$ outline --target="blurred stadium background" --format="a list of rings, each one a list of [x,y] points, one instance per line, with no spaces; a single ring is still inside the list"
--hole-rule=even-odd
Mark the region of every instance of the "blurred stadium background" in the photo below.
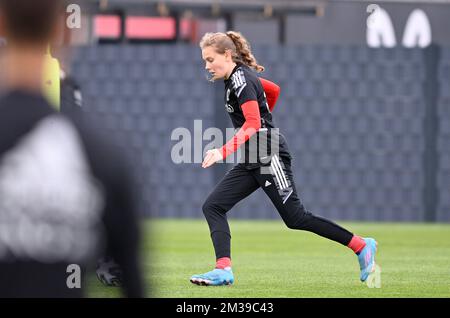
[[[81,2],[83,16],[81,29],[65,35],[64,41],[71,44],[71,72],[78,80],[83,92],[85,109],[94,114],[123,142],[124,150],[132,156],[141,190],[142,213],[162,217],[202,218],[201,205],[208,192],[228,167],[221,165],[214,168],[214,173],[204,170],[193,164],[173,164],[171,158],[171,132],[178,127],[185,127],[193,131],[195,119],[203,119],[203,129],[210,127],[229,127],[230,123],[222,105],[222,87],[205,82],[198,41],[206,31],[240,30],[252,43],[255,56],[267,69],[263,75],[281,85],[282,91],[274,118],[286,136],[295,158],[296,180],[305,204],[313,211],[333,219],[375,221],[450,221],[450,36],[450,6],[448,1],[378,1],[378,5],[389,15],[397,44],[389,43],[389,32],[379,35],[382,40],[376,48],[367,43],[368,6],[373,2],[328,0],[306,1],[297,0],[199,1],[104,0]],[[234,218],[279,218],[261,191],[238,206],[231,214]],[[429,43],[420,36],[406,48],[402,40],[415,10],[422,10],[428,21],[420,25],[432,31]]]
[[[129,154],[140,190],[141,214],[157,218],[156,240],[149,244],[161,254],[161,259],[155,262],[157,280],[164,282],[161,296],[209,296],[188,285],[188,277],[195,271],[207,270],[213,262],[213,252],[201,209],[202,203],[212,188],[230,166],[224,164],[205,170],[198,164],[174,164],[171,159],[171,150],[176,141],[171,140],[171,132],[179,126],[194,132],[194,119],[201,119],[204,127],[230,127],[231,123],[223,107],[223,87],[205,81],[198,41],[205,32],[235,30],[242,32],[251,42],[255,56],[267,68],[263,76],[281,85],[281,95],[274,112],[275,122],[286,136],[294,158],[296,182],[305,205],[313,212],[334,220],[382,222],[450,222],[450,2],[444,0],[428,1],[300,0],[196,0],[102,0],[98,1],[79,1],[83,15],[81,29],[63,34],[61,39],[71,60],[63,64],[79,82],[83,93],[85,110],[105,124],[110,133],[121,141],[123,152]],[[414,284],[398,285],[383,296],[449,296],[449,257],[433,259],[433,255],[450,255],[449,225],[407,225],[384,223],[348,223],[352,228],[375,234],[386,248],[381,262],[399,265],[391,268],[386,264],[388,278],[395,281],[404,261],[421,268],[408,268],[416,280]],[[242,271],[256,259],[281,259],[291,252],[280,248],[298,240],[299,249],[310,245],[331,253],[329,243],[293,233],[276,247],[272,246],[264,233],[255,234],[261,244],[269,244],[265,252],[247,247],[241,238],[254,227],[239,219],[279,219],[278,213],[260,190],[228,213],[236,229],[233,242]],[[347,275],[347,271],[327,285],[330,295],[308,287],[325,286],[319,281],[306,283],[302,296],[354,296],[337,287]],[[298,291],[282,292],[286,285],[274,287],[272,294],[261,292],[265,286],[250,287],[240,294],[226,290],[226,296],[299,296]],[[294,259],[286,268],[290,274],[285,280],[313,271],[317,264],[297,263]],[[335,260],[335,268],[354,264],[347,276],[355,278],[357,271],[356,260]],[[280,221],[261,226],[275,226],[268,232],[274,239],[284,230]],[[385,11],[376,21],[368,20],[373,12],[372,4],[377,4]],[[411,238],[428,238],[437,249],[431,250]],[[305,254],[295,255],[304,262],[309,257],[324,257],[307,248]],[[280,264],[273,264],[267,270],[276,272]],[[422,295],[427,282],[435,285]],[[427,259],[437,266],[426,268]],[[371,22],[374,27],[372,35],[368,27]],[[305,281],[293,281],[304,287]],[[214,291],[215,298],[224,295]],[[408,283],[409,276],[401,277]],[[97,295],[110,292],[97,291]]]

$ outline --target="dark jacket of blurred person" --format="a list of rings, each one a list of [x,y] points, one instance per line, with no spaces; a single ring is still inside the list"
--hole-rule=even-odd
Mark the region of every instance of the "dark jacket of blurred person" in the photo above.
[[[78,112],[82,111],[83,101],[82,92],[80,87],[74,77],[73,77],[64,70],[61,70],[60,80],[61,90],[60,89],[61,97],[61,111],[62,113],[71,115],[74,112]]]
[[[0,59],[0,297],[80,297],[84,295],[86,269],[94,265],[98,256],[107,248],[123,270],[123,282],[125,294],[132,297],[142,297],[142,285],[138,259],[138,245],[139,239],[132,185],[125,161],[118,153],[113,144],[101,136],[91,123],[79,112],[69,117],[56,112],[44,98],[41,89],[43,53],[55,33],[60,2],[56,0],[0,0],[0,34],[4,34],[8,40],[7,49],[3,48]]]

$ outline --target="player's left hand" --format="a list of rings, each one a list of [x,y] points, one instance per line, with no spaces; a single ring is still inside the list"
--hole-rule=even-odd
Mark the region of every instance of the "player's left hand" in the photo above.
[[[206,155],[203,161],[202,166],[203,168],[207,168],[209,167],[218,161],[222,160],[223,158],[222,152],[217,149],[211,149],[213,150],[208,150]]]

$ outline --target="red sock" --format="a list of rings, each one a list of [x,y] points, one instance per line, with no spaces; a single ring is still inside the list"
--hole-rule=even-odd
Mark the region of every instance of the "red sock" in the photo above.
[[[348,245],[348,247],[354,251],[357,255],[366,245],[365,241],[360,237],[356,235],[354,235]]]
[[[228,257],[223,257],[218,259],[217,259],[216,263],[216,267],[214,268],[221,269],[225,269],[227,267],[231,267],[231,259]]]

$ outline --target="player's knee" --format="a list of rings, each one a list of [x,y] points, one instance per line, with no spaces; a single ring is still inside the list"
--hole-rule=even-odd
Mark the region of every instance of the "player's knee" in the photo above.
[[[211,206],[210,202],[207,200],[203,203],[202,208],[203,214],[206,215],[209,213]]]
[[[284,219],[286,226],[290,229],[302,230],[306,228],[308,221],[308,215],[310,215],[310,213],[303,208],[305,207],[301,207],[296,210],[295,214],[293,214],[289,217]]]
[[[285,225],[290,229],[297,230],[301,230],[302,228],[302,221],[298,219],[294,219],[290,220],[286,220],[285,222]]]
[[[210,199],[209,198],[203,203],[202,208],[202,210],[204,215],[207,216],[215,212],[215,208],[216,210],[214,202]]]
[[[221,215],[226,213],[227,211],[219,204],[215,201],[210,198],[209,198],[203,203],[202,208],[203,214],[204,214],[206,218],[211,217],[216,217],[217,215]]]

